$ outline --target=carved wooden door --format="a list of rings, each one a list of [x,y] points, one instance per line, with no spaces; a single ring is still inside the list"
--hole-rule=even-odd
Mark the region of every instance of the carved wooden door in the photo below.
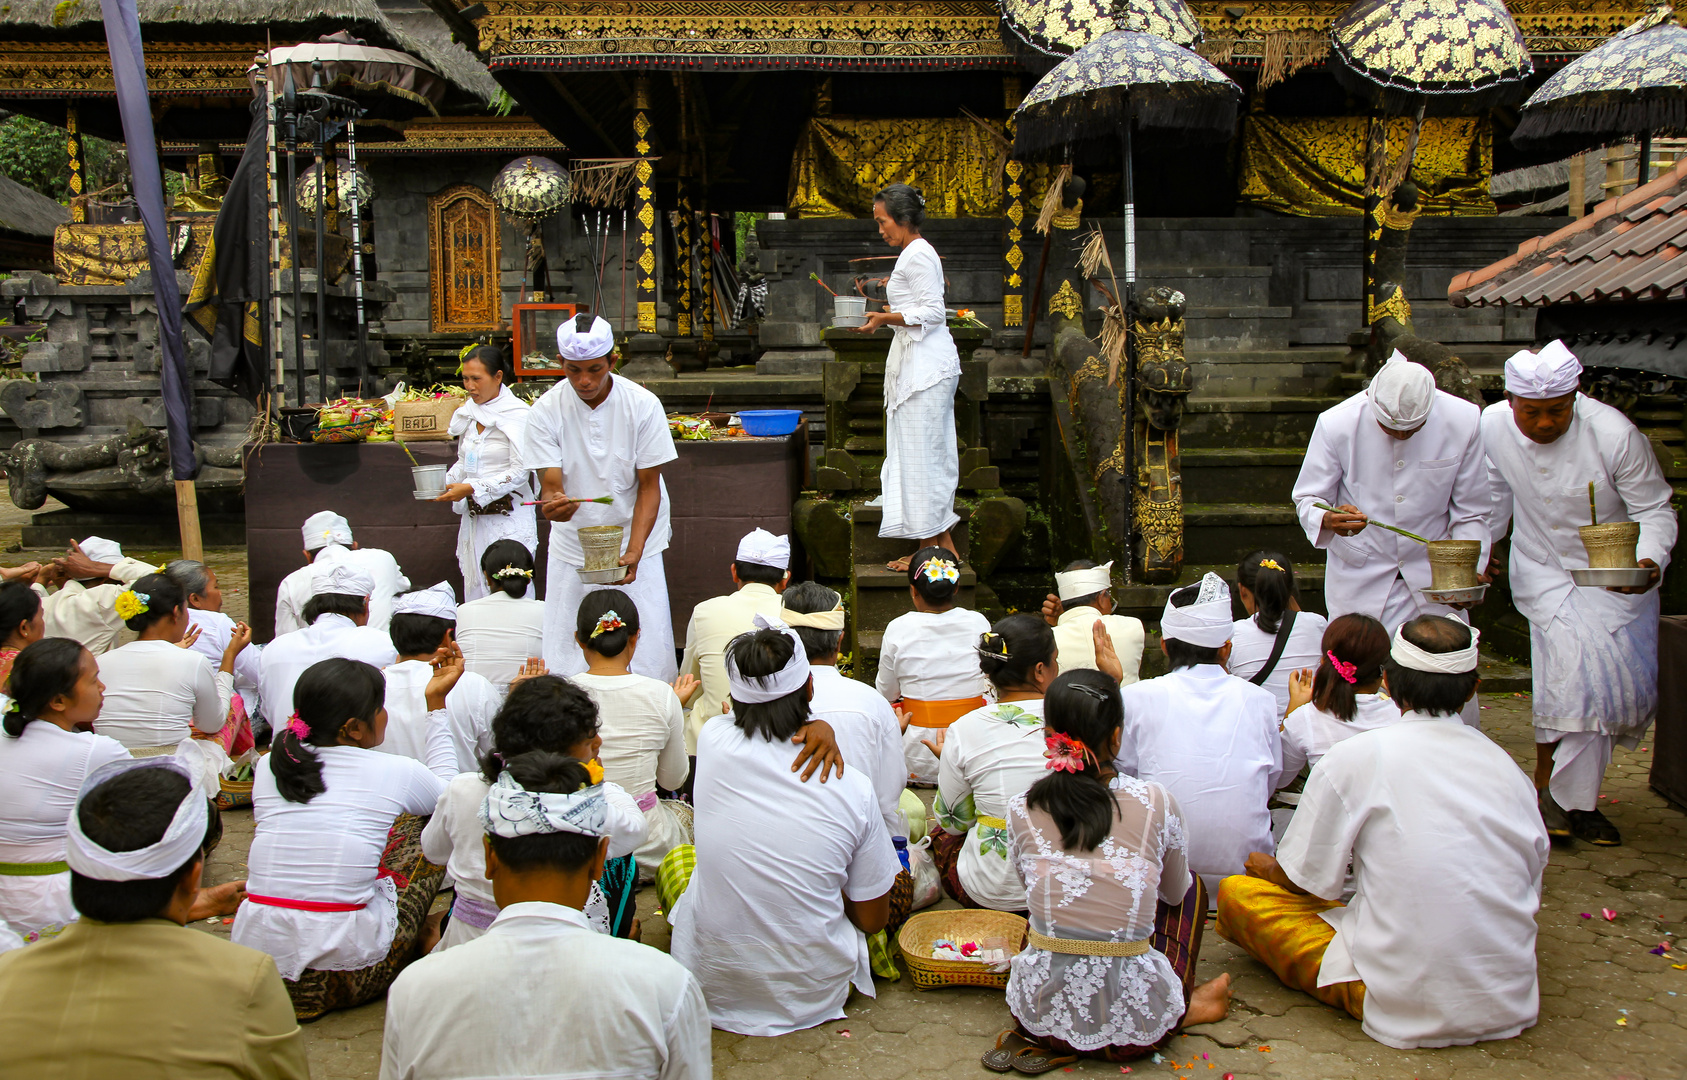
[[[473,185],[463,184],[450,187],[430,199],[430,248],[432,329],[438,333],[492,329],[500,316],[499,220],[490,195]]]

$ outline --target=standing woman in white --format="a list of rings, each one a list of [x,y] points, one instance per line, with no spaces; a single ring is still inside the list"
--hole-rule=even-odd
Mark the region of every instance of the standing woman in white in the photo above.
[[[532,507],[522,504],[534,498],[530,472],[521,456],[530,406],[518,399],[505,384],[514,373],[498,348],[482,346],[469,353],[462,362],[462,382],[470,397],[452,417],[448,432],[459,439],[458,461],[446,472],[447,489],[433,501],[450,502],[461,519],[457,551],[466,602],[488,595],[489,589],[480,571],[481,556],[490,545],[505,538],[521,542],[531,553],[537,547],[537,520]]]
[[[888,311],[869,313],[860,331],[866,333],[889,326],[894,333],[885,368],[886,456],[881,470],[882,514],[879,536],[912,540],[915,551],[935,545],[957,551],[949,530],[960,521],[953,504],[959,477],[958,448],[954,423],[954,399],[960,375],[958,352],[947,326],[942,263],[934,247],[920,235],[926,201],[921,191],[905,184],[891,184],[876,194],[873,218],[885,243],[902,250],[886,287]],[[911,559],[907,555],[888,564],[890,569],[905,572]]]

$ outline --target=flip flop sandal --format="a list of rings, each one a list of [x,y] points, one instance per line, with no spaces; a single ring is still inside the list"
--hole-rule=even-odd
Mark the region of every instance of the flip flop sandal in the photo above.
[[[1014,1030],[1010,1029],[1000,1033],[993,1049],[982,1055],[981,1064],[986,1068],[999,1073],[1006,1073],[1012,1071],[1014,1054],[1026,1049],[1035,1049],[1031,1044]]]
[[[1031,1046],[1021,1050],[1013,1057],[1011,1065],[1013,1070],[1023,1075],[1038,1075],[1075,1063],[1079,1060],[1077,1055],[1050,1056],[1050,1052],[1040,1047]]]

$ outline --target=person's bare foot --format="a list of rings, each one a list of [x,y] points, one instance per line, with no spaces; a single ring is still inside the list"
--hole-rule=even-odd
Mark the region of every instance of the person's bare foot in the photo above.
[[[188,918],[193,920],[232,915],[237,911],[240,904],[246,895],[246,880],[240,880],[198,890]]]
[[[906,556],[887,563],[886,568],[891,571],[901,573],[907,573],[911,560],[911,556]]]
[[[449,909],[443,909],[430,913],[424,921],[422,931],[418,939],[418,955],[425,955],[431,952],[439,942],[442,937],[442,923]]]
[[[1183,1022],[1184,1027],[1221,1021],[1227,1017],[1231,999],[1231,976],[1226,973],[1196,987],[1189,1003]]]
[[[642,942],[642,928],[641,921],[635,918],[628,936],[628,939],[635,942]]]

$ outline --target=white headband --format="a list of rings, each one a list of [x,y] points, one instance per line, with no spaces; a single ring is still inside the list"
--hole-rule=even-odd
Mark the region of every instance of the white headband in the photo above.
[[[1519,351],[1505,362],[1505,390],[1516,397],[1530,399],[1548,399],[1561,397],[1578,391],[1582,365],[1560,340],[1553,340],[1536,353],[1525,350]]]
[[[587,786],[572,794],[527,791],[506,770],[489,789],[479,811],[479,818],[485,831],[492,835],[508,839],[531,835],[566,832],[595,837],[606,836],[607,804],[601,783]]]
[[[790,559],[789,535],[775,535],[762,528],[757,528],[742,538],[737,548],[735,561],[767,566],[784,571],[789,569]]]
[[[457,614],[455,591],[448,582],[440,582],[428,588],[401,594],[394,598],[392,611],[394,615],[420,615],[455,621]]]
[[[783,698],[803,688],[812,675],[805,647],[796,633],[787,624],[756,614],[752,622],[757,630],[772,629],[784,634],[793,642],[793,652],[791,658],[782,669],[764,677],[748,677],[741,674],[734,658],[733,643],[729,643],[724,657],[732,701],[742,704],[760,704]]]
[[[1397,349],[1376,374],[1367,390],[1367,395],[1373,414],[1384,427],[1397,431],[1414,430],[1426,421],[1435,399],[1436,389],[1433,376],[1427,367],[1411,362]]]
[[[1201,648],[1220,648],[1231,640],[1234,625],[1229,587],[1225,580],[1209,571],[1202,579],[1197,602],[1184,607],[1175,607],[1169,597],[1162,615],[1161,634],[1163,640],[1177,640]]]
[[[365,597],[371,597],[376,589],[373,576],[353,562],[339,561],[323,566],[314,566],[312,576],[313,595],[332,594]]]
[[[175,873],[203,848],[209,822],[208,801],[192,771],[172,756],[111,761],[88,774],[78,794],[77,807],[69,817],[65,861],[73,871],[90,879],[116,882],[163,879]],[[80,805],[89,792],[104,782],[129,771],[144,768],[163,768],[177,773],[189,781],[189,791],[177,808],[164,836],[153,845],[129,851],[111,852],[86,836],[80,825]]]
[[[1471,639],[1468,648],[1451,652],[1429,653],[1404,638],[1402,625],[1393,636],[1391,656],[1395,662],[1406,668],[1430,673],[1449,674],[1463,674],[1476,670],[1479,662],[1478,649],[1480,634],[1474,626],[1468,627]],[[1465,625],[1462,620],[1452,619],[1461,626]]]
[[[780,612],[780,620],[788,627],[804,627],[832,631],[841,631],[845,629],[846,615],[841,598],[835,607],[829,611],[810,613],[797,612],[783,605]]]
[[[583,334],[575,332],[575,319],[569,319],[558,326],[557,333],[558,353],[564,361],[583,362],[608,356],[615,348],[614,333],[609,323],[601,317],[593,317],[589,330]]]
[[[1060,572],[1055,573],[1058,597],[1063,602],[1073,599],[1093,595],[1111,589],[1111,568],[1114,562],[1110,562],[1091,568]]]
[[[117,542],[96,536],[89,536],[78,544],[83,553],[92,561],[113,564],[123,557],[121,546]]]
[[[348,547],[353,543],[353,534],[348,521],[340,514],[330,511],[322,511],[308,517],[301,529],[304,548],[308,551],[314,551],[333,543]]]

